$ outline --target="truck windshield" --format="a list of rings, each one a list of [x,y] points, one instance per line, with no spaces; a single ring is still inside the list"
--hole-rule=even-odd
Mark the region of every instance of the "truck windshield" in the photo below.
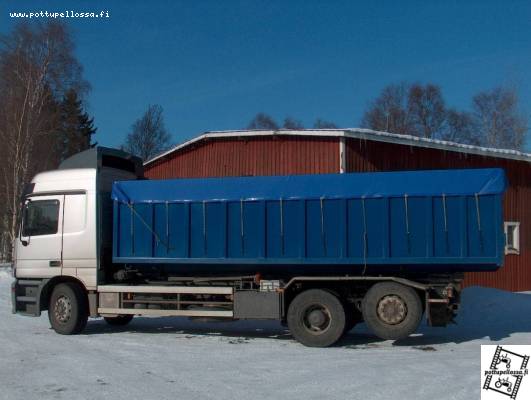
[[[24,217],[23,219],[24,223],[22,232],[23,236],[33,236],[55,234],[58,230],[59,202],[58,200],[40,200],[36,201],[31,201],[26,204],[24,210]]]

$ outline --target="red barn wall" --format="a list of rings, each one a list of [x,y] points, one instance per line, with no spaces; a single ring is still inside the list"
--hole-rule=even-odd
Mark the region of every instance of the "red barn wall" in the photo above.
[[[346,148],[346,168],[347,172],[395,171],[399,170],[500,167],[505,169],[509,183],[509,187],[504,200],[504,221],[520,221],[520,254],[506,254],[504,267],[495,272],[470,273],[466,274],[465,284],[469,286],[474,285],[488,286],[513,291],[527,291],[531,289],[531,166],[529,162],[513,160],[447,151],[356,139],[347,139]]]
[[[281,138],[268,136],[243,139],[235,138],[218,138],[193,144],[166,157],[146,167],[146,176],[153,179],[176,178],[270,175],[329,173],[335,173],[339,171],[339,158],[337,138],[289,137],[285,136]]]

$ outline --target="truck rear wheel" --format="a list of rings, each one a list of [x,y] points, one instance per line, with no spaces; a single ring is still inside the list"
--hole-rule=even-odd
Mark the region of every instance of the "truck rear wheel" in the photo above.
[[[133,319],[133,315],[119,315],[115,317],[104,317],[104,319],[109,325],[118,326],[124,326],[128,324]]]
[[[87,299],[81,287],[77,284],[68,282],[59,284],[54,288],[51,296],[48,310],[49,320],[52,327],[57,333],[67,335],[80,333],[86,326],[88,318],[88,308]]]
[[[303,292],[296,296],[291,303],[288,310],[287,319],[288,326],[294,338],[305,346],[314,347],[326,347],[331,345],[338,341],[344,333],[345,325],[345,310],[340,300],[331,293],[324,290],[312,289]]]
[[[384,282],[373,285],[366,294],[362,302],[362,309],[363,317],[367,325],[374,334],[383,339],[392,340],[402,339],[408,336],[416,330],[421,320],[423,311],[421,301],[416,291],[409,287],[393,282]]]

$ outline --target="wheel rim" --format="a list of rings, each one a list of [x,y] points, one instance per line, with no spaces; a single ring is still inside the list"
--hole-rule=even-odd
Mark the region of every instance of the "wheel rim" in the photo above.
[[[306,330],[314,335],[318,335],[322,334],[328,330],[331,324],[331,316],[330,312],[327,307],[319,304],[315,304],[307,307],[303,314],[303,325]]]
[[[384,297],[378,302],[377,311],[378,318],[385,323],[391,325],[395,325],[403,322],[407,315],[407,306],[403,299],[396,295],[389,295]]]
[[[57,298],[55,303],[54,310],[54,315],[56,320],[61,323],[66,323],[70,319],[71,315],[72,306],[71,301],[67,296],[62,295]]]

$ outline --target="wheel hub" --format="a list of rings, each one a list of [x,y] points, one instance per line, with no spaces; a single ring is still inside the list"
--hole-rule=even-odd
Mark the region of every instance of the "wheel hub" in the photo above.
[[[55,301],[54,314],[56,320],[62,323],[66,323],[70,319],[71,315],[71,302],[69,298],[65,296],[61,296]]]
[[[315,306],[308,307],[305,313],[304,312],[303,323],[307,330],[315,334],[321,334],[329,328],[331,322],[331,318],[329,310],[325,307],[321,305],[313,305]]]
[[[381,320],[387,324],[394,325],[401,323],[405,319],[407,315],[407,307],[403,299],[396,295],[390,295],[382,298],[379,302],[377,308],[377,312],[378,316]]]
[[[309,323],[313,326],[322,326],[326,321],[326,317],[324,313],[320,310],[314,310],[308,315],[308,319]]]

